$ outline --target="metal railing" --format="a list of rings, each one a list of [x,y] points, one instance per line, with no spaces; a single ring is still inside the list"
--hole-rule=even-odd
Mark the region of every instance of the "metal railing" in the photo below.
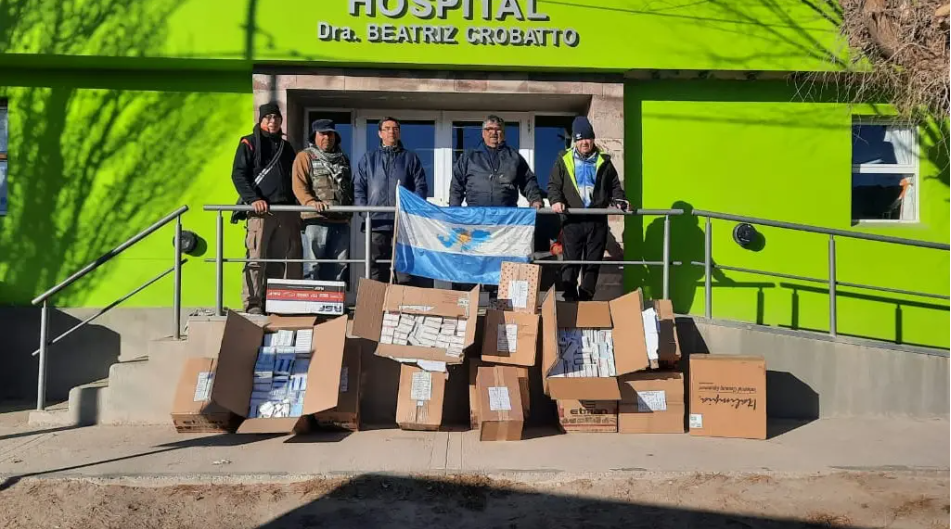
[[[31,354],[38,357],[37,410],[45,409],[48,353],[49,346],[59,342],[66,337],[109,311],[113,308],[169,274],[174,272],[173,303],[174,339],[181,339],[181,268],[188,261],[182,259],[181,242],[182,225],[181,216],[189,210],[188,206],[182,206],[98,258],[31,301],[33,305],[41,304],[39,348]],[[174,249],[175,260],[173,266],[143,284],[83,321],[51,340],[48,338],[49,324],[49,308],[51,298],[156,231],[173,221],[177,222],[175,226]]]
[[[695,209],[691,215],[705,218],[704,262],[691,261],[689,265],[704,266],[705,317],[709,319],[712,315],[712,273],[714,268],[721,270],[755,274],[800,281],[827,284],[829,295],[829,335],[837,336],[837,290],[838,286],[946,300],[951,299],[948,295],[920,292],[840,281],[837,278],[836,237],[847,238],[946,251],[951,250],[951,245],[947,244],[888,236],[860,233],[793,223],[756,218]],[[817,278],[714,264],[712,257],[712,219],[759,225],[815,234],[828,235],[828,278]]]
[[[364,264],[364,277],[369,277],[373,264],[387,264],[392,261],[388,259],[372,260],[370,251],[372,219],[368,214],[364,220],[365,239],[364,244],[364,259],[267,259],[227,258],[223,256],[224,211],[254,211],[249,205],[206,205],[203,210],[217,212],[216,233],[216,257],[205,261],[215,263],[216,271],[216,314],[223,315],[223,263],[273,262],[290,263],[331,263]],[[613,208],[604,209],[568,209],[563,213],[572,215],[645,216],[664,216],[663,261],[647,261],[643,260],[625,261],[608,260],[592,261],[566,261],[532,260],[537,264],[545,265],[582,264],[596,264],[604,266],[661,266],[663,271],[663,299],[669,298],[670,265],[675,263],[670,263],[670,217],[684,214],[684,209],[641,209],[629,211],[623,211]],[[396,207],[370,206],[332,206],[324,210],[329,212],[350,213],[396,213]],[[313,208],[301,206],[270,206],[270,212],[314,212]],[[548,208],[537,209],[537,214],[548,215],[559,214]]]

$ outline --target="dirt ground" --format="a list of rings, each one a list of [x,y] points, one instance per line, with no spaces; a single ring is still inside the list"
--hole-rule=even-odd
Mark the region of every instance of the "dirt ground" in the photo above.
[[[897,472],[893,473],[845,473],[806,477],[778,477],[763,475],[727,476],[719,474],[699,474],[665,477],[581,479],[570,481],[505,481],[480,476],[402,477],[376,475],[275,484],[208,484],[166,485],[142,480],[125,484],[63,480],[28,480],[0,485],[0,527],[58,529],[112,528],[131,529],[160,528],[311,528],[428,527],[525,529],[530,528],[618,527],[635,528],[770,528],[787,529],[803,527],[949,528],[949,481],[947,472]]]

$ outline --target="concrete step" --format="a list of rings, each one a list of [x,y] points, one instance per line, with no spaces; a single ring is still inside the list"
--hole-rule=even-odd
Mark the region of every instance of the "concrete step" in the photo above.
[[[68,401],[48,406],[44,411],[31,411],[27,422],[32,426],[55,427],[86,426],[98,423],[103,406],[104,396],[108,389],[108,378],[72,388],[69,393]]]

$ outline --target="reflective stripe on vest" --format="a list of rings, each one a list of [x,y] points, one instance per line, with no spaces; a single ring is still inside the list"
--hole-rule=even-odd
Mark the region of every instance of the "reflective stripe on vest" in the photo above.
[[[580,190],[577,183],[574,168],[574,149],[569,149],[563,157],[566,168],[571,181],[576,191],[580,195]],[[597,180],[597,175],[604,160],[599,150],[595,163],[595,183]]]

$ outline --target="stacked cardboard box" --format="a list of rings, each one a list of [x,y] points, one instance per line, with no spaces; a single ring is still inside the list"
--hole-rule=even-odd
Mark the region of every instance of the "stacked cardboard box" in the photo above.
[[[397,421],[402,429],[437,430],[441,424],[444,399],[444,388],[448,375],[448,366],[464,363],[466,349],[474,343],[480,290],[478,285],[468,292],[391,285],[362,278],[359,284],[355,313],[351,332],[353,336],[376,342],[375,354],[400,362],[402,366],[397,408]]]
[[[685,388],[683,373],[673,371],[647,371],[629,374],[620,378],[621,390],[618,427],[620,433],[677,433],[681,434],[685,432],[686,407],[684,398]]]
[[[338,401],[339,375],[346,340],[347,318],[343,316],[316,325],[314,317],[287,317],[273,316],[262,326],[234,312],[228,312],[221,340],[206,356],[190,359],[183,367],[172,408],[172,420],[179,432],[218,431],[232,431],[236,429],[238,433],[282,433],[304,431],[310,426],[310,415],[336,407]]]
[[[522,384],[518,368],[511,366],[478,367],[477,380],[477,392],[479,397],[480,441],[502,441],[521,440],[524,422],[524,408],[522,402]]]
[[[318,427],[338,430],[355,431],[360,430],[360,404],[362,392],[362,354],[368,347],[369,342],[361,339],[347,338],[340,375],[338,403],[334,408],[314,414]]]
[[[285,315],[304,314],[325,315],[332,316],[344,314],[346,290],[346,283],[339,281],[291,280],[283,279],[268,279],[265,297],[265,305],[268,313]]]
[[[473,429],[481,429],[481,440],[513,440],[516,433],[520,436],[521,430],[530,408],[528,386],[528,370],[536,365],[539,318],[537,304],[541,268],[537,265],[503,261],[500,273],[499,296],[495,308],[486,311],[484,336],[480,362],[470,362],[470,421]],[[492,410],[483,410],[486,399],[490,398],[488,386],[484,388],[478,386],[477,379],[481,371],[494,366],[511,366],[515,369],[494,375],[498,381],[518,380],[519,384],[511,389],[518,389],[522,409],[516,418],[514,412],[496,413]],[[492,389],[497,393],[502,390]]]

